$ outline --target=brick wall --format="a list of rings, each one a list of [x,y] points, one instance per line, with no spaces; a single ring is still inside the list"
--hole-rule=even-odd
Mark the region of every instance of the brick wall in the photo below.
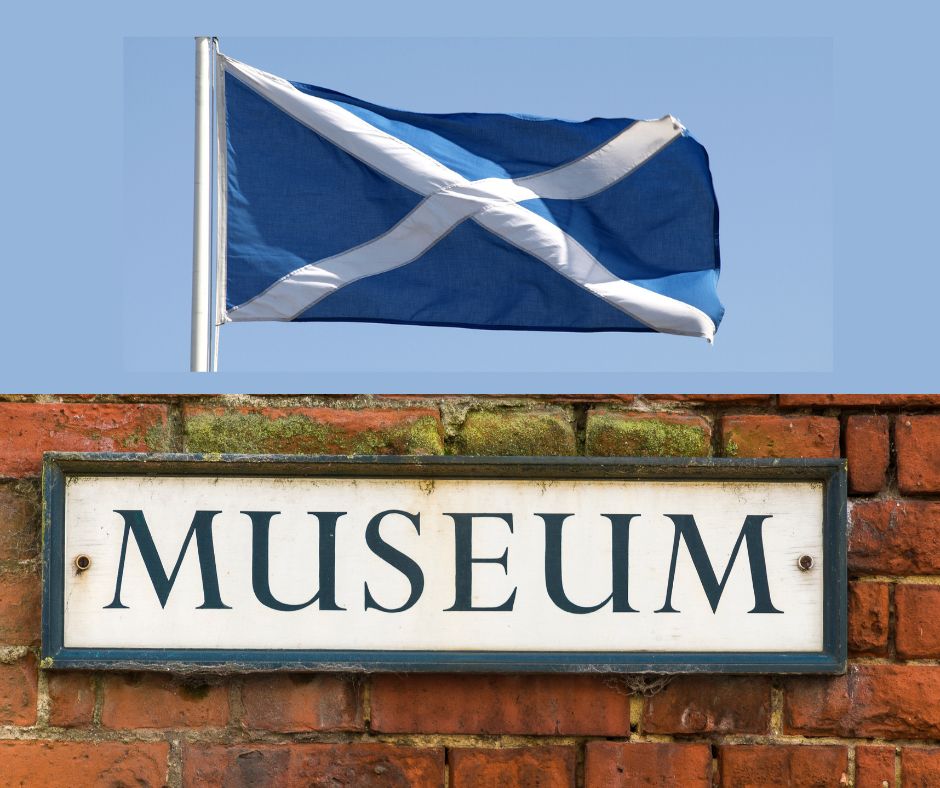
[[[940,395],[608,396],[604,397],[5,397],[0,402],[0,785],[182,785],[465,786],[772,785],[937,786],[940,778]],[[850,490],[849,672],[845,677],[678,677],[654,695],[630,694],[626,682],[605,676],[263,675],[179,679],[158,674],[68,673],[39,671],[39,471],[43,450],[167,450],[323,453],[689,455],[848,458]]]

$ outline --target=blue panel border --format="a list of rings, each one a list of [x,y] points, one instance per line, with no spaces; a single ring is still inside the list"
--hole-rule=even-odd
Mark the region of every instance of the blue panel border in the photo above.
[[[795,673],[840,674],[846,671],[847,643],[846,471],[842,459],[799,459],[512,457],[451,457],[150,454],[53,452],[43,455],[43,556],[42,667],[46,669],[99,669],[225,672],[276,671],[511,672],[708,673]],[[65,648],[64,643],[64,550],[65,488],[68,475],[80,475],[328,477],[616,479],[629,480],[715,480],[792,482],[821,481],[824,485],[824,560],[824,628],[823,649],[818,652],[527,652],[459,651],[126,649]]]

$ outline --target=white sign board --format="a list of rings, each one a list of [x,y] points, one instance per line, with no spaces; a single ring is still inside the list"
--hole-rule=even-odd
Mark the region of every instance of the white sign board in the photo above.
[[[413,669],[635,669],[828,670],[838,668],[838,611],[833,610],[832,566],[845,566],[833,537],[833,490],[842,479],[839,466],[799,464],[782,475],[779,464],[736,466],[715,461],[696,468],[632,463],[567,461],[555,465],[515,460],[460,462],[386,459],[383,464],[338,460],[265,465],[176,459],[165,464],[109,461],[104,474],[86,457],[71,464],[64,459],[50,472],[47,502],[52,540],[47,551],[47,637],[56,647],[52,664],[104,662],[117,664],[170,662],[248,667],[314,666]]]

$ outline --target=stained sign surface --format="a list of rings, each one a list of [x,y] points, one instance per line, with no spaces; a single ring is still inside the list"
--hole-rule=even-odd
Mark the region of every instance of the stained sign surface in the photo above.
[[[54,666],[211,665],[230,669],[293,668],[427,670],[689,670],[837,672],[845,667],[844,471],[840,461],[785,461],[473,458],[268,458],[70,454],[46,456],[44,652]]]

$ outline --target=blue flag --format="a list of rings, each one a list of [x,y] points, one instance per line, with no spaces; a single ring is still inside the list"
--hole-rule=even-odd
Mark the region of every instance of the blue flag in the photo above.
[[[671,115],[656,121],[597,118],[582,122],[498,114],[421,114],[384,108],[327,89],[291,82],[220,55],[218,73],[222,188],[219,321],[358,321],[500,329],[587,331],[652,331],[712,338],[724,311],[715,291],[719,272],[718,213],[706,152]]]

